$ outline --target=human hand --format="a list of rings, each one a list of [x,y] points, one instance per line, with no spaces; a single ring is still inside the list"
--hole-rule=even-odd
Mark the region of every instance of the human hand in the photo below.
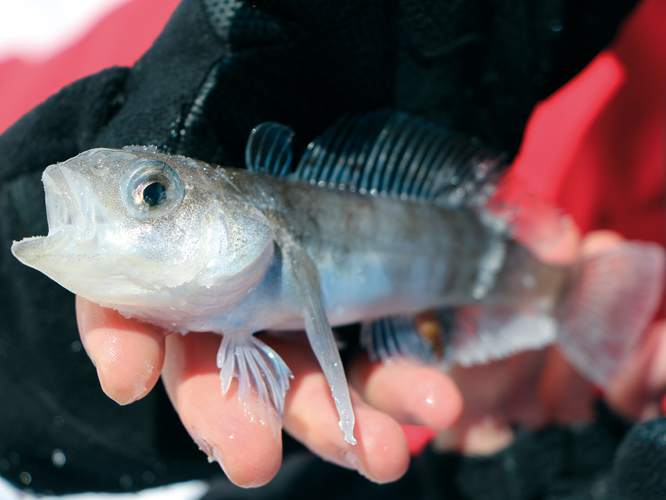
[[[167,392],[186,429],[204,452],[219,462],[228,477],[236,484],[247,487],[264,485],[275,475],[281,463],[281,437],[278,416],[251,401],[239,403],[235,380],[227,393],[222,395],[215,355],[221,336],[209,333],[169,334],[155,326],[124,318],[116,312],[77,297],[77,316],[82,342],[96,367],[103,391],[120,404],[128,404],[143,397],[154,387],[161,373]],[[374,482],[391,482],[402,476],[409,465],[409,453],[405,437],[398,423],[423,424],[439,431],[451,427],[460,413],[462,404],[459,392],[449,377],[434,368],[398,363],[389,367],[360,356],[351,363],[348,374],[352,402],[356,417],[355,436],[359,444],[354,446],[347,444],[338,426],[339,417],[326,380],[304,336],[294,337],[265,335],[261,339],[275,349],[292,370],[295,378],[285,400],[284,429],[319,456],[338,465],[355,469]]]
[[[513,441],[513,424],[535,430],[550,425],[569,425],[593,419],[593,402],[602,395],[615,412],[629,420],[644,420],[657,417],[660,413],[661,399],[666,391],[666,322],[659,321],[651,325],[635,350],[628,357],[604,393],[583,378],[569,363],[556,346],[540,351],[527,352],[485,365],[468,368],[455,367],[450,374],[462,393],[465,405],[460,421],[452,428],[438,435],[434,445],[441,451],[456,451],[466,454],[490,454],[503,448]],[[545,260],[553,262],[567,262],[575,258],[578,250],[588,255],[604,252],[623,241],[619,234],[609,231],[593,231],[581,240],[575,227],[571,224],[556,244],[546,248],[532,248]]]

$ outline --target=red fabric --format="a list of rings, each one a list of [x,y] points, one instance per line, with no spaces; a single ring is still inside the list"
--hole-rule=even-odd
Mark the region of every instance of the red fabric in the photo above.
[[[644,0],[627,21],[609,49],[600,54],[585,70],[549,99],[536,108],[528,126],[523,147],[514,167],[534,188],[535,193],[555,202],[574,218],[583,231],[601,228],[615,229],[629,238],[665,242],[665,217],[666,125],[666,3],[662,0]]]
[[[628,20],[614,43],[565,87],[536,107],[527,129],[523,146],[514,164],[514,170],[534,193],[561,206],[585,232],[597,228],[612,228],[631,238],[665,242],[665,197],[666,79],[666,3],[662,0],[644,0]],[[113,65],[130,65],[144,53],[161,30],[179,0],[135,0],[116,10],[101,22],[81,42],[41,65],[30,65],[15,59],[0,65],[0,132],[34,106],[70,82]],[[418,454],[433,436],[431,430],[412,426],[404,426],[412,454]]]
[[[114,10],[89,31],[82,40],[41,64],[33,64],[17,59],[0,62],[0,134],[5,130],[26,112],[69,83],[113,65],[130,66],[146,51],[163,28],[179,0],[134,0]]]

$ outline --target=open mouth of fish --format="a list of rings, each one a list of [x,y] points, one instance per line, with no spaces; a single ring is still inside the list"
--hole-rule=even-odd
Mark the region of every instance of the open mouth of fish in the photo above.
[[[96,248],[97,225],[95,219],[95,210],[92,194],[84,177],[68,168],[60,166],[50,166],[44,173],[42,179],[45,188],[47,217],[49,229],[47,236],[39,236],[25,239],[14,244],[13,249],[14,254],[21,260],[29,264],[31,255],[64,254],[78,253]]]

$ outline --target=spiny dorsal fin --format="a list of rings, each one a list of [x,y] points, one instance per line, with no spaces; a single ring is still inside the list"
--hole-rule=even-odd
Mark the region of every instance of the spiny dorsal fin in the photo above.
[[[292,159],[291,142],[295,132],[288,126],[273,122],[265,122],[256,126],[251,132],[246,147],[245,154],[246,168],[251,171],[262,172],[283,177],[288,174]]]
[[[484,195],[499,177],[506,163],[506,155],[496,153],[479,145],[477,141],[434,125],[406,113],[384,109],[374,112],[342,118],[309,144],[298,165],[292,169],[290,144],[294,133],[289,127],[271,122],[259,124],[251,133],[246,149],[246,163],[248,169],[301,180],[327,187],[406,199],[427,199],[451,207],[468,206]]]

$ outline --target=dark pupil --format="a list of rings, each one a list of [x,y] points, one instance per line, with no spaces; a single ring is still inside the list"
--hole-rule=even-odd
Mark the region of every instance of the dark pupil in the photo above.
[[[143,199],[145,203],[152,207],[159,205],[165,201],[166,197],[166,189],[164,185],[160,182],[154,182],[149,184],[144,188],[143,193]]]

